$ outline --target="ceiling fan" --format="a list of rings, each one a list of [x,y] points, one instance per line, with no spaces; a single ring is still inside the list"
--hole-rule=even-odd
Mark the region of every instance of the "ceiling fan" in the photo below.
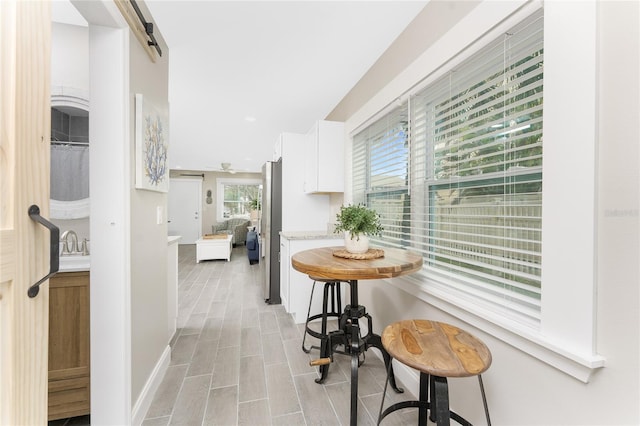
[[[218,171],[230,173],[231,174],[235,174],[236,172],[235,170],[231,168],[231,163],[226,162],[222,162],[221,165],[221,169]]]

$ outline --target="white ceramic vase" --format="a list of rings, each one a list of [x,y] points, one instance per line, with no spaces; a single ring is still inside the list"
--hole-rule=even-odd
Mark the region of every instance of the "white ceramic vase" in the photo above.
[[[357,237],[351,238],[351,234],[349,231],[345,231],[345,247],[348,252],[356,254],[364,253],[368,251],[369,247],[369,240],[368,236],[362,234]]]

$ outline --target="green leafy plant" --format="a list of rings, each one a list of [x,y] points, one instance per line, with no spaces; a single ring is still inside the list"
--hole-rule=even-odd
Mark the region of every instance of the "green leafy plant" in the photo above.
[[[351,232],[351,240],[355,237],[358,241],[360,235],[376,236],[380,234],[383,229],[380,223],[380,215],[374,211],[361,204],[355,205],[341,206],[340,212],[336,216],[336,220],[335,233],[346,231]]]
[[[259,198],[253,198],[249,203],[249,209],[253,211],[257,211],[260,210],[260,203],[258,199]]]

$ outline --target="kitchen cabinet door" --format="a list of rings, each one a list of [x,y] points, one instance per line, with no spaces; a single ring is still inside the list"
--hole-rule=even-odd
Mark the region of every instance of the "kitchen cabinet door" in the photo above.
[[[321,193],[344,192],[344,123],[322,120],[317,122],[308,134],[306,142],[307,146],[305,158],[305,193]]]
[[[291,257],[301,251],[310,249],[323,247],[342,246],[343,241],[332,236],[320,239],[283,239],[286,245],[287,249],[286,253],[282,253],[282,264],[283,270],[286,274],[286,285],[283,281],[282,288],[287,287],[287,303],[284,310],[293,315],[295,324],[305,323],[307,315],[309,311],[309,303],[313,282],[308,275],[302,273],[294,269],[291,263]],[[322,312],[322,286],[316,286],[311,311],[311,315]],[[343,305],[346,300],[346,285],[342,285],[342,295]],[[283,304],[285,304],[283,295]]]

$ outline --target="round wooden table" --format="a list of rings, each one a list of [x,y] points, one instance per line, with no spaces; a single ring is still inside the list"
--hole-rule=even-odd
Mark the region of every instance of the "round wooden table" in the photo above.
[[[403,392],[396,386],[393,369],[388,367],[392,360],[381,343],[381,337],[373,332],[371,316],[367,314],[365,307],[358,304],[358,280],[391,278],[419,271],[422,266],[422,256],[405,250],[390,248],[384,248],[384,257],[374,259],[350,259],[333,256],[334,251],[343,250],[345,247],[324,247],[298,252],[292,256],[291,260],[293,268],[312,277],[339,281],[347,281],[350,285],[350,304],[346,306],[343,314],[339,320],[339,330],[328,335],[330,342],[325,349],[321,351],[320,358],[327,358],[332,357],[335,346],[344,345],[345,353],[351,356],[351,410],[350,425],[357,426],[357,400],[359,355],[372,346],[378,348],[382,354],[389,373],[389,383],[396,392]],[[368,328],[366,337],[360,335],[359,319],[364,317],[368,319]],[[322,381],[326,375],[328,366],[321,367]]]

